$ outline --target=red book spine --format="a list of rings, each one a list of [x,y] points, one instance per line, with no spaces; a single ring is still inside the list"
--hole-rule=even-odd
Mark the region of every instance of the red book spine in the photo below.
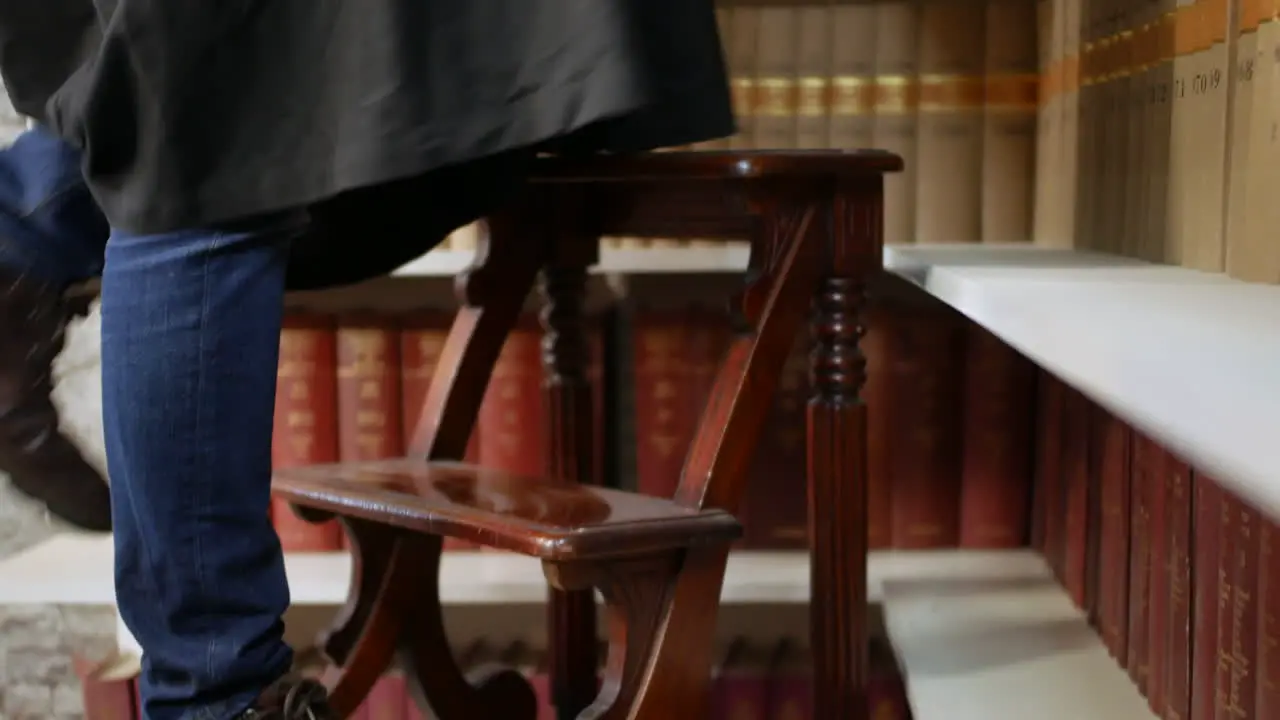
[[[81,681],[81,691],[85,713],[84,720],[134,720],[141,717],[141,707],[138,703],[135,687],[138,668],[136,664],[119,657],[107,662],[95,663],[77,655],[72,656],[72,668]]]
[[[1162,466],[1163,451],[1147,437],[1138,440],[1135,464],[1140,469],[1143,491],[1147,495],[1149,524],[1148,599],[1146,664],[1148,672],[1143,688],[1153,712],[1158,716],[1163,715],[1166,702],[1166,662],[1169,649],[1166,645],[1169,625],[1169,596],[1171,591],[1170,568],[1171,558],[1167,488]]]
[[[1217,484],[1205,475],[1196,473],[1193,479],[1193,528],[1192,573],[1193,586],[1192,609],[1193,622],[1192,637],[1192,657],[1191,720],[1214,720],[1218,651],[1219,555],[1219,541],[1222,528],[1222,499]]]
[[[769,720],[765,713],[768,708],[768,663],[753,649],[748,647],[741,641],[735,641],[727,653],[716,682],[712,699],[711,720]]]
[[[449,314],[441,312],[421,312],[404,319],[400,331],[400,376],[401,382],[403,447],[407,449],[413,445],[424,403],[446,342],[451,321]],[[473,431],[464,461],[475,463],[478,459],[478,433]],[[445,550],[469,549],[474,547],[473,543],[453,538],[444,538]]]
[[[400,331],[400,346],[403,448],[408,449],[412,447],[423,406],[447,339],[453,315],[443,312],[425,311],[413,314],[403,319]],[[473,432],[463,460],[473,463],[478,460],[478,432]]]
[[[536,720],[557,720],[556,709],[552,703],[549,674],[545,668],[541,668],[530,676],[530,682],[537,700],[537,715]]]
[[[408,694],[404,675],[396,670],[383,675],[373,687],[362,706],[365,713],[364,720],[408,720]]]
[[[1274,522],[1263,520],[1260,524],[1258,607],[1257,671],[1255,713],[1257,718],[1280,718],[1280,532]]]
[[[967,332],[964,398],[962,494],[960,516],[960,545],[971,548],[1014,548],[1023,546],[1027,536],[1030,480],[1032,468],[1030,418],[1033,412],[1034,384],[1034,365],[976,323],[969,323]]]
[[[337,417],[337,384],[335,330],[331,317],[289,313],[285,318],[281,333],[276,396],[273,424],[272,457],[273,468],[284,468],[336,462],[338,458]],[[312,525],[297,517],[284,500],[273,500],[272,519],[285,552],[323,552],[341,549],[343,535],[340,525],[335,521]]]
[[[1130,490],[1130,529],[1128,633],[1126,667],[1132,679],[1145,692],[1149,671],[1148,663],[1149,621],[1149,582],[1151,570],[1151,499],[1142,452],[1143,438],[1135,432],[1132,441],[1132,452]]]
[[[400,381],[400,348],[399,331],[392,319],[380,315],[358,313],[341,317],[338,322],[337,336],[338,418],[337,427],[339,459],[343,462],[367,462],[403,456],[403,422],[401,414],[402,392]]]
[[[768,720],[813,720],[813,709],[812,700],[813,680],[811,659],[807,651],[788,640],[779,644],[769,671],[767,695],[767,709],[763,716]],[[874,692],[874,668],[868,681],[868,694]],[[871,714],[869,718],[879,717]]]
[[[868,720],[911,720],[912,716],[907,698],[905,684],[887,641],[874,637],[870,643],[867,686]],[[775,715],[774,718],[790,718],[790,716]]]
[[[1064,406],[1063,458],[1065,501],[1065,540],[1063,570],[1063,583],[1076,606],[1087,610],[1087,585],[1090,487],[1089,467],[1090,405],[1086,397],[1073,389],[1067,389]]]
[[[1065,493],[1063,489],[1063,430],[1065,386],[1052,375],[1040,372],[1037,393],[1035,484],[1039,496],[1036,504],[1040,508],[1041,528],[1039,542],[1035,545],[1041,548],[1056,577],[1063,578],[1063,556],[1065,548]]]
[[[1087,515],[1085,586],[1085,606],[1088,622],[1101,633],[1103,605],[1103,573],[1112,571],[1111,565],[1115,560],[1108,557],[1105,561],[1102,555],[1103,535],[1102,461],[1099,434],[1104,431],[1098,425],[1105,421],[1105,411],[1087,399],[1087,411],[1084,446],[1085,444],[1088,503]]]
[[[685,324],[686,316],[682,313],[641,309],[635,315],[633,346],[637,491],[646,495],[669,498],[674,496],[682,467],[692,439],[695,420],[691,420],[688,404],[693,393]]]
[[[592,474],[597,482],[608,484],[605,477],[611,470],[606,453],[610,452],[606,436],[611,426],[611,418],[606,399],[609,389],[606,374],[605,342],[606,330],[602,319],[598,319],[589,326],[589,351],[587,371],[587,379],[592,392],[593,436],[593,462]],[[473,444],[478,449],[477,436],[473,434]]]
[[[1238,498],[1232,497],[1231,502],[1235,516],[1233,545],[1228,572],[1231,577],[1231,598],[1227,615],[1230,631],[1229,643],[1222,649],[1229,660],[1228,685],[1226,695],[1226,718],[1255,718],[1258,622],[1257,587],[1259,576],[1258,558],[1259,548],[1259,516],[1253,508]]]
[[[1169,582],[1164,672],[1165,717],[1171,720],[1183,720],[1190,716],[1192,659],[1192,544],[1193,486],[1189,467],[1171,455],[1164,454],[1163,477],[1166,490],[1165,504],[1166,532],[1168,539],[1168,576]]]
[[[397,457],[403,455],[403,438],[401,412],[402,394],[400,380],[400,346],[398,330],[390,319],[371,315],[354,315],[340,319],[337,334],[338,380],[338,438],[339,456],[342,462],[364,462]]]
[[[1215,565],[1218,573],[1216,611],[1216,622],[1217,632],[1213,652],[1215,658],[1213,688],[1215,720],[1227,720],[1234,717],[1230,698],[1232,682],[1233,605],[1235,598],[1234,584],[1238,575],[1232,567],[1238,559],[1237,554],[1240,514],[1234,497],[1219,487],[1218,551]]]
[[[541,360],[541,332],[533,316],[525,316],[507,338],[496,363],[480,409],[479,422],[479,452],[481,465],[525,477],[539,477],[545,473],[543,437],[539,428],[543,426],[545,417],[541,388],[542,371]]]
[[[1099,424],[1096,430],[1099,446],[1100,497],[1102,531],[1100,556],[1103,567],[1100,578],[1099,600],[1100,604],[1099,625],[1105,643],[1112,655],[1123,663],[1126,657],[1129,577],[1130,465],[1131,435],[1126,425],[1118,419],[1104,412],[1099,412]]]
[[[956,547],[959,540],[959,511],[962,452],[960,385],[963,355],[963,327],[951,313],[929,309],[912,309],[894,326],[891,360],[893,431],[893,546],[904,549]]]
[[[863,391],[863,400],[867,408],[867,468],[868,472],[867,513],[869,548],[875,550],[889,548],[892,543],[891,527],[892,507],[892,455],[891,444],[893,440],[891,410],[893,401],[891,393],[892,385],[889,374],[889,324],[895,321],[895,315],[885,305],[873,305],[866,315],[866,328],[860,346],[865,358],[867,378]]]
[[[756,455],[749,471],[744,516],[749,519],[746,530],[748,546],[758,549],[802,549],[807,547],[808,526],[807,513],[805,428],[808,391],[808,343],[806,339],[794,344],[784,366]]]

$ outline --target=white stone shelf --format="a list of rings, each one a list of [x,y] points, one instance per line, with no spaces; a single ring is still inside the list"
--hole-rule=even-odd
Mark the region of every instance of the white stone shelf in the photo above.
[[[1107,255],[1047,249],[970,246],[907,246],[887,250],[885,264],[992,332],[1036,362],[1272,516],[1280,519],[1280,304],[1280,286],[1243,283],[1219,275],[1139,262]]]
[[[591,269],[594,274],[609,275],[672,273],[712,273],[743,272],[747,266],[749,248],[745,242],[726,242],[718,244],[703,244],[691,246],[643,248],[601,248],[600,262]],[[428,253],[406,264],[392,274],[397,277],[452,277],[469,266],[474,256],[474,252],[441,248]]]
[[[19,604],[113,605],[113,546],[109,536],[66,533],[0,562],[0,605]],[[445,555],[441,569],[442,601],[452,605],[467,605],[539,603],[545,598],[546,581],[537,560],[504,553],[476,552],[452,552]],[[731,556],[722,601],[730,604],[807,602],[809,567],[806,554],[793,552],[743,552]],[[289,554],[286,564],[293,604],[327,606],[340,604],[346,599],[352,563],[347,553]]]
[[[954,563],[934,574],[926,570],[911,577],[886,581],[882,587],[886,627],[903,671],[914,720],[1157,720],[1140,693],[1106,650],[1082,614],[1053,579],[1042,561],[1030,551],[1006,554],[998,563],[982,560]]]
[[[113,605],[113,546],[109,536],[65,533],[0,562],[0,605],[20,604]],[[441,569],[442,601],[452,605],[499,605],[543,602],[546,583],[537,560],[504,553],[476,552],[452,552],[445,555]],[[807,604],[809,596],[809,561],[806,553],[794,551],[742,551],[731,554],[721,598],[724,604]],[[869,594],[876,599],[884,582],[922,574],[935,575],[952,571],[962,572],[972,564],[985,568],[1000,564],[1010,553],[947,550],[922,552],[875,552],[869,560]],[[285,561],[294,605],[332,606],[346,601],[352,561],[346,553],[290,554]]]

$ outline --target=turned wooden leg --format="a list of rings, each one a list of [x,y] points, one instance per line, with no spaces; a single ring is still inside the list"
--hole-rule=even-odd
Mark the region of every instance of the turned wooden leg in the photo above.
[[[542,314],[543,328],[544,395],[547,409],[546,432],[548,475],[590,483],[595,451],[591,388],[587,376],[588,347],[584,309],[587,268],[596,261],[598,251],[595,237],[557,237],[554,256],[544,271],[543,292],[546,303]],[[550,683],[558,718],[575,718],[597,695],[597,647],[595,599],[590,589],[552,590],[548,605]]]
[[[811,560],[811,641],[814,663],[815,717],[866,720],[867,631],[867,412],[859,394],[865,382],[865,361],[859,348],[866,281],[880,266],[881,189],[878,179],[868,187],[848,188],[836,198],[833,209],[833,241],[829,245],[825,276],[819,282],[812,323],[814,347],[811,356],[812,397],[808,409],[808,464]]]

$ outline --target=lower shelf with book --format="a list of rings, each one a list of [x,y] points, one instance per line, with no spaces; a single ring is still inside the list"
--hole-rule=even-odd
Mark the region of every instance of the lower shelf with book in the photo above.
[[[710,720],[815,720],[811,702],[812,662],[802,645],[790,637],[782,637],[760,642],[737,637],[721,648],[712,684]],[[73,664],[82,681],[84,704],[96,712],[88,717],[140,718],[136,685],[140,667],[137,654],[124,652],[96,664],[75,656]],[[478,673],[494,666],[516,669],[527,678],[538,701],[538,720],[552,720],[556,717],[550,699],[546,653],[520,640],[504,641],[491,635],[476,641],[460,651],[458,661],[465,673]],[[872,639],[869,673],[868,716],[877,720],[911,720],[901,676],[887,641],[881,636]],[[424,718],[400,670],[393,670],[383,675],[351,720],[417,720]],[[304,652],[298,656],[297,671],[310,674],[319,671],[323,664],[317,654]]]
[[[870,562],[873,636],[884,639],[872,647],[872,687],[878,720],[1023,720],[1032,716],[1046,720],[1155,720],[1145,701],[1124,670],[1116,666],[1102,642],[1039,555],[1032,550],[984,552],[962,551],[876,553]],[[777,697],[805,692],[805,606],[728,605],[722,608],[717,694],[746,707],[722,717],[768,720],[781,717],[804,720],[811,716],[768,714]],[[457,652],[467,662],[484,657],[527,669],[536,681],[541,658],[543,610],[539,605],[519,605],[495,613],[493,606],[449,607],[447,621]],[[333,608],[296,608],[286,620],[291,638],[301,647],[322,624]],[[122,656],[136,655],[137,649],[122,637]]]
[[[949,568],[949,572],[888,580],[881,586],[886,628],[907,688],[914,720],[1119,720],[1156,720],[1147,703],[1124,671],[1117,667],[1083,613],[1057,583],[1045,562],[1032,551],[1015,551],[996,562],[980,561]]]

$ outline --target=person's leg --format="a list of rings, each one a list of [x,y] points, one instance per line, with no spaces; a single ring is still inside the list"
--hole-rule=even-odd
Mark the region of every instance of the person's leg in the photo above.
[[[0,472],[8,476],[16,489],[46,505],[53,514],[87,530],[110,530],[109,496],[104,481],[60,431],[56,409],[50,400],[52,362],[62,348],[66,316],[63,294],[70,284],[96,276],[101,270],[108,229],[82,178],[79,153],[54,136],[40,129],[23,133],[10,147],[0,149],[0,350]]]
[[[283,640],[282,614],[290,603],[282,552],[268,516],[274,391],[289,245],[301,222],[293,214],[226,229],[139,236],[114,231],[107,245],[102,288],[103,405],[115,530],[117,600],[123,619],[144,650],[142,692],[146,720],[226,720],[239,717],[296,717],[289,714],[241,714],[290,668],[292,653]]]

